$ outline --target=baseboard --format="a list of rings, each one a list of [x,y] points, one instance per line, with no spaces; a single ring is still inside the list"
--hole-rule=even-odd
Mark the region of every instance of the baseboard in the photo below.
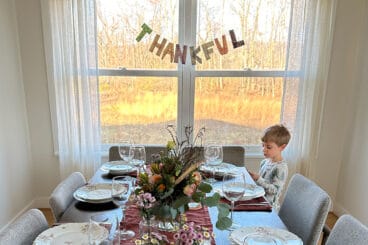
[[[0,229],[0,232],[4,230],[19,217],[24,213],[30,209],[37,208],[50,208],[48,199],[50,198],[48,197],[40,197],[35,199],[34,199],[21,210],[5,225]]]
[[[349,214],[349,213],[342,205],[337,202],[336,203],[335,201],[334,206],[333,213],[334,211],[335,215],[339,217],[344,214]]]
[[[0,233],[1,232],[4,230],[19,217],[28,210],[33,208],[33,199],[32,201],[16,214],[9,222],[0,229]]]

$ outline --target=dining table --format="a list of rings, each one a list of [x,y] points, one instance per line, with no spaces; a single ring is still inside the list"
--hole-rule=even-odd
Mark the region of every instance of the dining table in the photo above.
[[[258,205],[262,208],[257,209],[257,205],[253,205],[254,209],[234,210],[233,221],[243,227],[269,227],[275,229],[287,230],[287,228],[275,210],[271,208],[267,209],[262,209],[263,205]],[[118,216],[121,221],[122,215],[121,209],[116,206],[111,202],[98,204],[92,204],[75,200],[73,202],[64,213],[59,222],[61,223],[72,222],[88,222],[90,217],[95,214],[103,214],[107,216]],[[208,207],[208,212],[212,225],[213,231],[215,236],[213,244],[225,245],[228,244],[236,244],[231,242],[229,238],[231,231],[227,230],[218,230],[215,225],[217,218],[218,212],[216,207]],[[112,179],[114,176],[110,174],[107,170],[101,167],[97,170],[92,178],[88,182],[88,184],[107,183],[112,183]],[[233,170],[240,172],[244,172],[247,184],[255,184],[255,183],[247,171],[245,167],[238,167],[234,165]],[[214,191],[221,189],[221,180],[211,184]]]

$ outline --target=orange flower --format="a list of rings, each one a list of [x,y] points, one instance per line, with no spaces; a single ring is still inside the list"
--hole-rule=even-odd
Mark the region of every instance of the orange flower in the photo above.
[[[158,174],[155,174],[151,176],[149,180],[150,183],[153,184],[157,183],[162,180],[162,176]]]
[[[183,193],[189,197],[191,197],[195,191],[196,189],[196,185],[194,184],[190,184],[192,185],[186,185],[183,190]]]
[[[202,178],[200,173],[198,171],[194,171],[196,172],[193,172],[192,176],[193,176],[195,183],[197,186],[201,183]]]
[[[165,189],[166,188],[164,184],[160,184],[157,188],[157,189],[159,192],[163,192]]]

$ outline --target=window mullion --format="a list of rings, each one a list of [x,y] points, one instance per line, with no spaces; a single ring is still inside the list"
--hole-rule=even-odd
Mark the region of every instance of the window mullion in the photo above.
[[[195,68],[193,64],[192,66],[190,59],[184,64],[179,64],[178,67],[182,72],[179,72],[178,101],[178,135],[180,139],[183,139],[185,135],[185,130],[184,132],[186,126],[193,126],[194,122],[194,85],[195,81],[194,72]],[[179,21],[179,43],[184,44],[190,46],[195,46],[196,21],[197,19],[197,0],[191,0],[190,1],[184,0],[180,0]]]

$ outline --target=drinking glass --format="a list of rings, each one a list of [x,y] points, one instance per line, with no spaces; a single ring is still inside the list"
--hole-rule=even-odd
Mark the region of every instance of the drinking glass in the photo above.
[[[119,154],[120,156],[124,161],[129,163],[132,159],[133,156],[131,151],[130,150],[132,145],[130,141],[129,140],[125,140],[120,143],[118,147],[119,149]]]
[[[229,229],[229,230],[233,230],[240,227],[238,224],[234,223],[233,214],[235,201],[239,200],[244,194],[245,190],[245,177],[244,173],[240,172],[226,172],[223,177],[223,179],[222,190],[225,197],[225,198],[231,202],[231,215],[232,225]]]
[[[139,168],[142,168],[144,165],[146,161],[146,156],[145,147],[142,145],[132,145],[130,149],[130,150],[132,157],[131,163],[135,166]]]
[[[115,205],[119,206],[122,210],[122,214],[123,218],[122,219],[126,218],[125,217],[124,213],[126,208],[126,204],[128,201],[132,186],[132,178],[128,176],[117,176],[112,179],[112,199]],[[121,240],[126,240],[130,239],[135,236],[135,232],[130,230],[126,230],[124,224],[124,228],[122,230],[118,231]]]
[[[211,183],[216,182],[215,178],[216,168],[222,163],[223,159],[223,151],[222,146],[214,144],[209,144],[205,146],[204,151],[204,155],[207,167],[211,170],[211,177],[206,180]]]
[[[112,244],[112,241],[110,240],[109,231],[110,226],[108,223],[108,218],[106,215],[102,214],[96,214],[91,216],[89,220],[88,235],[88,240],[90,245],[105,244]]]

